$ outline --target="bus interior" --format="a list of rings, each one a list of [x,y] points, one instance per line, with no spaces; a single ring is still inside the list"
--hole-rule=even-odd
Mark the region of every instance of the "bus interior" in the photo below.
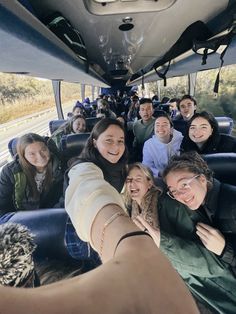
[[[172,77],[176,77],[188,74],[189,80],[189,93],[191,94],[196,83],[196,72],[212,69],[220,69],[222,66],[236,64],[236,0],[230,0],[128,0],[59,0],[0,0],[0,71],[4,73],[21,74],[51,80],[53,85],[58,116],[58,119],[65,119],[62,109],[60,95],[60,85],[62,81],[82,84],[100,88],[110,94],[115,94],[118,90],[122,93],[130,91],[132,86],[160,80],[165,81]],[[64,245],[65,213],[63,209],[17,213],[11,218],[11,222],[23,223],[36,233],[37,251],[37,259],[59,259],[72,262]],[[209,160],[213,167],[218,168],[221,176],[230,177],[230,182],[236,184],[232,169],[235,169],[235,158],[234,154],[226,158],[222,155],[220,170],[218,163],[215,159]],[[51,246],[44,241],[44,234],[51,232],[51,239],[55,245]],[[66,150],[69,146],[73,151],[75,144],[69,139],[64,144]],[[58,31],[60,21],[66,29]],[[222,173],[222,162],[228,165]],[[51,227],[48,226],[52,220],[58,222]],[[84,145],[87,135],[78,144]]]

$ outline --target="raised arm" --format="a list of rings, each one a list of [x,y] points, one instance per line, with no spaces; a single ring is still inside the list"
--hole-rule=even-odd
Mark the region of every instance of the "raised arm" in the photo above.
[[[150,237],[141,233],[134,235],[129,233],[137,232],[138,228],[133,223],[124,213],[120,199],[119,193],[104,181],[104,186],[97,182],[97,186],[91,185],[93,181],[91,175],[96,173],[102,182],[102,174],[94,167],[84,181],[80,176],[77,185],[70,182],[66,194],[66,207],[69,203],[70,217],[73,217],[79,236],[90,241],[93,246],[102,256],[104,264],[92,271],[72,279],[35,289],[24,289],[0,288],[0,313],[17,314],[33,313],[38,314],[47,314],[84,313],[88,314],[107,313],[115,314],[122,313],[140,314],[147,313],[154,314],[165,313],[199,313],[189,292],[180,278],[162,253],[158,250]],[[76,180],[77,170],[84,167],[77,165],[69,175],[71,181]],[[83,195],[85,184],[89,192]],[[76,198],[71,203],[70,198]],[[81,200],[76,201],[79,195]]]

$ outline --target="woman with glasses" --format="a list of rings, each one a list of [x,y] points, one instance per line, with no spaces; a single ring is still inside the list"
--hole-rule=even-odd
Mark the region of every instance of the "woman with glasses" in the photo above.
[[[163,194],[158,200],[158,214],[160,229],[156,229],[149,225],[143,217],[137,216],[136,221],[142,230],[146,228],[156,243],[167,256],[197,299],[204,303],[215,313],[235,313],[236,305],[236,222],[234,218],[236,213],[236,187],[222,183],[212,178],[212,173],[203,159],[196,153],[192,152],[173,157],[163,173],[163,178],[167,184],[169,199]]]

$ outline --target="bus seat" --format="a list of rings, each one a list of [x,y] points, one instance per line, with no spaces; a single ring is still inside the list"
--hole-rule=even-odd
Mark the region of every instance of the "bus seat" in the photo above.
[[[93,117],[88,117],[90,118],[86,118],[86,123],[87,131],[90,132],[91,132],[94,126],[97,122],[101,120],[101,118]]]
[[[60,259],[65,260],[71,258],[65,246],[64,237],[66,221],[68,216],[64,209],[60,208],[59,209],[52,208],[48,209],[43,209],[28,211],[21,211],[17,212],[10,218],[8,222],[19,223],[26,226],[31,232],[34,236],[37,247],[35,251],[35,258],[39,260],[44,259]]]
[[[230,135],[232,132],[233,127],[234,123],[232,118],[228,117],[220,116],[222,117],[215,117],[218,123],[219,128],[219,132],[221,133]]]
[[[16,137],[17,138],[13,138],[9,141],[8,145],[8,149],[12,158],[14,158],[14,157],[17,153],[17,144],[18,138]]]
[[[223,117],[223,116],[221,117],[215,117],[217,121],[219,128],[219,132],[221,133],[230,135],[232,133],[233,125],[234,124],[232,119],[228,117]],[[185,135],[185,131],[187,127],[187,121],[181,120],[173,120],[174,129],[178,130],[179,131],[184,135]]]
[[[166,114],[167,113],[163,110],[158,108],[159,109],[155,109],[153,113],[153,117],[158,118],[158,117],[164,115],[162,114]]]
[[[75,134],[63,135],[61,139],[61,149],[63,157],[68,160],[68,159],[78,156],[81,152],[87,140],[90,135],[90,133],[78,133],[80,134]]]
[[[236,185],[236,166],[235,168],[236,162],[236,153],[218,153],[214,154],[208,154],[202,155],[202,156],[207,163],[209,167],[214,173],[214,177],[215,177],[220,181],[227,184]]]
[[[62,124],[66,122],[66,120],[60,119],[58,120],[52,120],[49,122],[49,126],[50,134],[52,135]]]

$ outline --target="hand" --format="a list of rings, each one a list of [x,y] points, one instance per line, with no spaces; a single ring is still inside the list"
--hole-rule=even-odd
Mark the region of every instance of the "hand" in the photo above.
[[[160,245],[160,231],[159,227],[158,229],[153,228],[144,218],[139,215],[135,218],[133,220],[138,227],[142,230],[148,232],[153,239],[154,241],[158,248]]]
[[[198,223],[196,227],[197,229],[196,233],[200,238],[200,239],[206,248],[217,255],[221,255],[222,252],[225,246],[225,239],[223,235],[222,235],[220,231],[206,224],[202,223]]]

